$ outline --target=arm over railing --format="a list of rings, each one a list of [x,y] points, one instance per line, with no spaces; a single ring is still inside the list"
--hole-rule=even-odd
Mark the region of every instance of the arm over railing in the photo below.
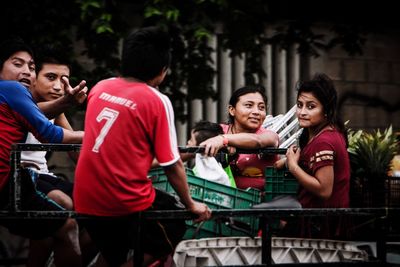
[[[21,151],[59,151],[63,152],[70,151],[78,152],[81,148],[81,144],[35,144],[17,143],[12,145],[11,150],[11,159],[10,159],[12,174],[12,180],[10,184],[10,204],[13,211],[19,211],[21,206],[21,183],[20,179],[21,157]],[[261,153],[266,154],[285,154],[287,149],[275,148],[264,148],[262,149],[237,149],[236,153],[247,154]],[[200,153],[204,152],[204,147],[179,147],[179,151],[182,153]]]
[[[272,266],[272,231],[268,231],[268,220],[279,218],[325,216],[363,216],[373,218],[378,222],[378,227],[382,227],[382,233],[378,236],[376,241],[378,258],[380,263],[386,263],[386,233],[384,225],[384,221],[388,216],[399,217],[400,213],[400,208],[343,208],[339,209],[229,209],[213,210],[212,219],[216,219],[224,217],[240,217],[251,216],[260,218],[260,226],[266,231],[262,231],[262,266]],[[11,154],[11,166],[13,174],[11,184],[10,204],[12,204],[10,210],[0,211],[0,220],[15,219],[25,219],[30,220],[47,218],[49,219],[70,217],[84,220],[85,216],[79,215],[72,211],[26,211],[20,210],[21,196],[21,183],[20,179],[21,157],[21,151],[80,151],[81,145],[76,144],[13,144]],[[150,219],[193,219],[193,214],[187,211],[164,211],[143,211],[140,217]],[[267,148],[259,150],[241,150],[236,152],[243,153],[285,154],[286,149]],[[190,153],[200,153],[205,149],[198,147],[181,147],[179,151]],[[135,263],[138,264],[142,261],[140,247],[135,247]]]

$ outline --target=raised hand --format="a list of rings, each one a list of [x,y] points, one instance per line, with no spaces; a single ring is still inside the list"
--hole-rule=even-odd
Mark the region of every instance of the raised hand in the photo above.
[[[64,85],[64,89],[65,93],[64,97],[72,104],[81,104],[86,100],[87,96],[88,88],[86,85],[86,81],[82,80],[78,85],[73,88],[72,87],[69,82],[68,78],[64,76],[63,78],[62,76],[62,81]]]

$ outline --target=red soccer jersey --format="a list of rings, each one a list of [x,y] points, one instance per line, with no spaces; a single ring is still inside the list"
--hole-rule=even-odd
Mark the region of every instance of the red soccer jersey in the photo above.
[[[349,157],[343,135],[336,130],[326,130],[305,146],[301,153],[299,164],[308,174],[315,176],[316,171],[321,167],[331,165],[334,169],[334,180],[332,194],[328,200],[324,201],[302,188],[300,188],[299,195],[299,200],[304,208],[345,208],[349,207],[350,166]]]
[[[121,78],[114,78],[99,82],[91,91],[89,95],[85,121],[85,134],[75,174],[74,199],[76,211],[80,213],[101,216],[116,216],[125,215],[146,209],[153,203],[155,195],[151,180],[147,176],[152,160],[156,157],[161,166],[167,166],[176,162],[180,157],[178,151],[173,110],[170,100],[157,90],[143,83],[129,82]]]

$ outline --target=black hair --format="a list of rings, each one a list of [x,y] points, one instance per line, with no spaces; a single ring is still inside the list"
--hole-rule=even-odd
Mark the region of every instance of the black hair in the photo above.
[[[36,69],[36,73],[38,74],[41,70],[42,69],[44,64],[49,64],[66,65],[69,69],[71,72],[71,61],[69,57],[65,51],[66,50],[62,48],[53,44],[49,44],[41,46],[35,51],[37,52],[37,56],[35,61]]]
[[[26,44],[22,38],[14,36],[0,43],[0,70],[3,69],[4,62],[8,60],[11,56],[17,52],[22,51],[29,53],[32,57],[33,59],[34,57],[34,53],[31,47],[27,44]]]
[[[229,105],[233,107],[235,107],[241,96],[251,93],[259,93],[262,97],[266,106],[267,106],[268,100],[266,95],[265,94],[265,88],[261,85],[248,85],[234,91],[231,96],[229,101]],[[234,122],[234,117],[228,113],[228,124],[233,124]]]
[[[168,34],[159,27],[144,27],[132,33],[124,40],[121,63],[121,74],[125,77],[132,77],[146,82],[154,78],[161,73],[162,70],[169,67],[171,58],[170,49],[170,39]]]
[[[313,94],[314,97],[318,99],[321,103],[323,107],[323,111],[326,118],[326,123],[320,126],[317,132],[318,132],[328,125],[332,125],[341,132],[344,136],[347,144],[347,131],[341,119],[339,118],[337,110],[337,92],[334,86],[333,82],[326,74],[322,73],[316,73],[312,79],[308,81],[298,82],[297,87],[298,92],[297,94],[297,98],[304,92]],[[299,141],[301,149],[307,144],[309,138],[308,131],[303,131],[301,135]]]
[[[212,137],[222,134],[224,134],[223,130],[220,124],[203,120],[201,120],[194,125],[192,129],[193,133],[197,133],[195,134],[196,144],[198,145],[202,142]]]

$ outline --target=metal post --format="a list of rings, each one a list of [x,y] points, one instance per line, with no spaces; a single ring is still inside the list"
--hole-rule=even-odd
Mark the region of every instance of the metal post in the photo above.
[[[141,244],[142,238],[141,232],[142,218],[142,212],[138,212],[137,218],[137,222],[136,237],[136,241],[134,245],[134,266],[142,266],[143,262],[143,253]]]
[[[272,233],[270,228],[268,222],[267,218],[263,217],[261,218],[260,219],[260,223],[262,231],[262,257],[261,262],[264,266],[264,264],[267,266],[272,266]]]
[[[380,216],[376,221],[376,227],[379,231],[379,233],[376,239],[377,256],[378,260],[382,263],[386,263],[387,262],[386,255],[387,250],[386,245],[386,216]]]
[[[11,211],[15,212],[20,211],[21,207],[21,186],[20,167],[21,151],[17,145],[13,145],[12,147],[11,154],[11,165],[12,177],[9,178],[12,179],[10,183],[10,197],[9,202],[10,200],[10,207]]]

